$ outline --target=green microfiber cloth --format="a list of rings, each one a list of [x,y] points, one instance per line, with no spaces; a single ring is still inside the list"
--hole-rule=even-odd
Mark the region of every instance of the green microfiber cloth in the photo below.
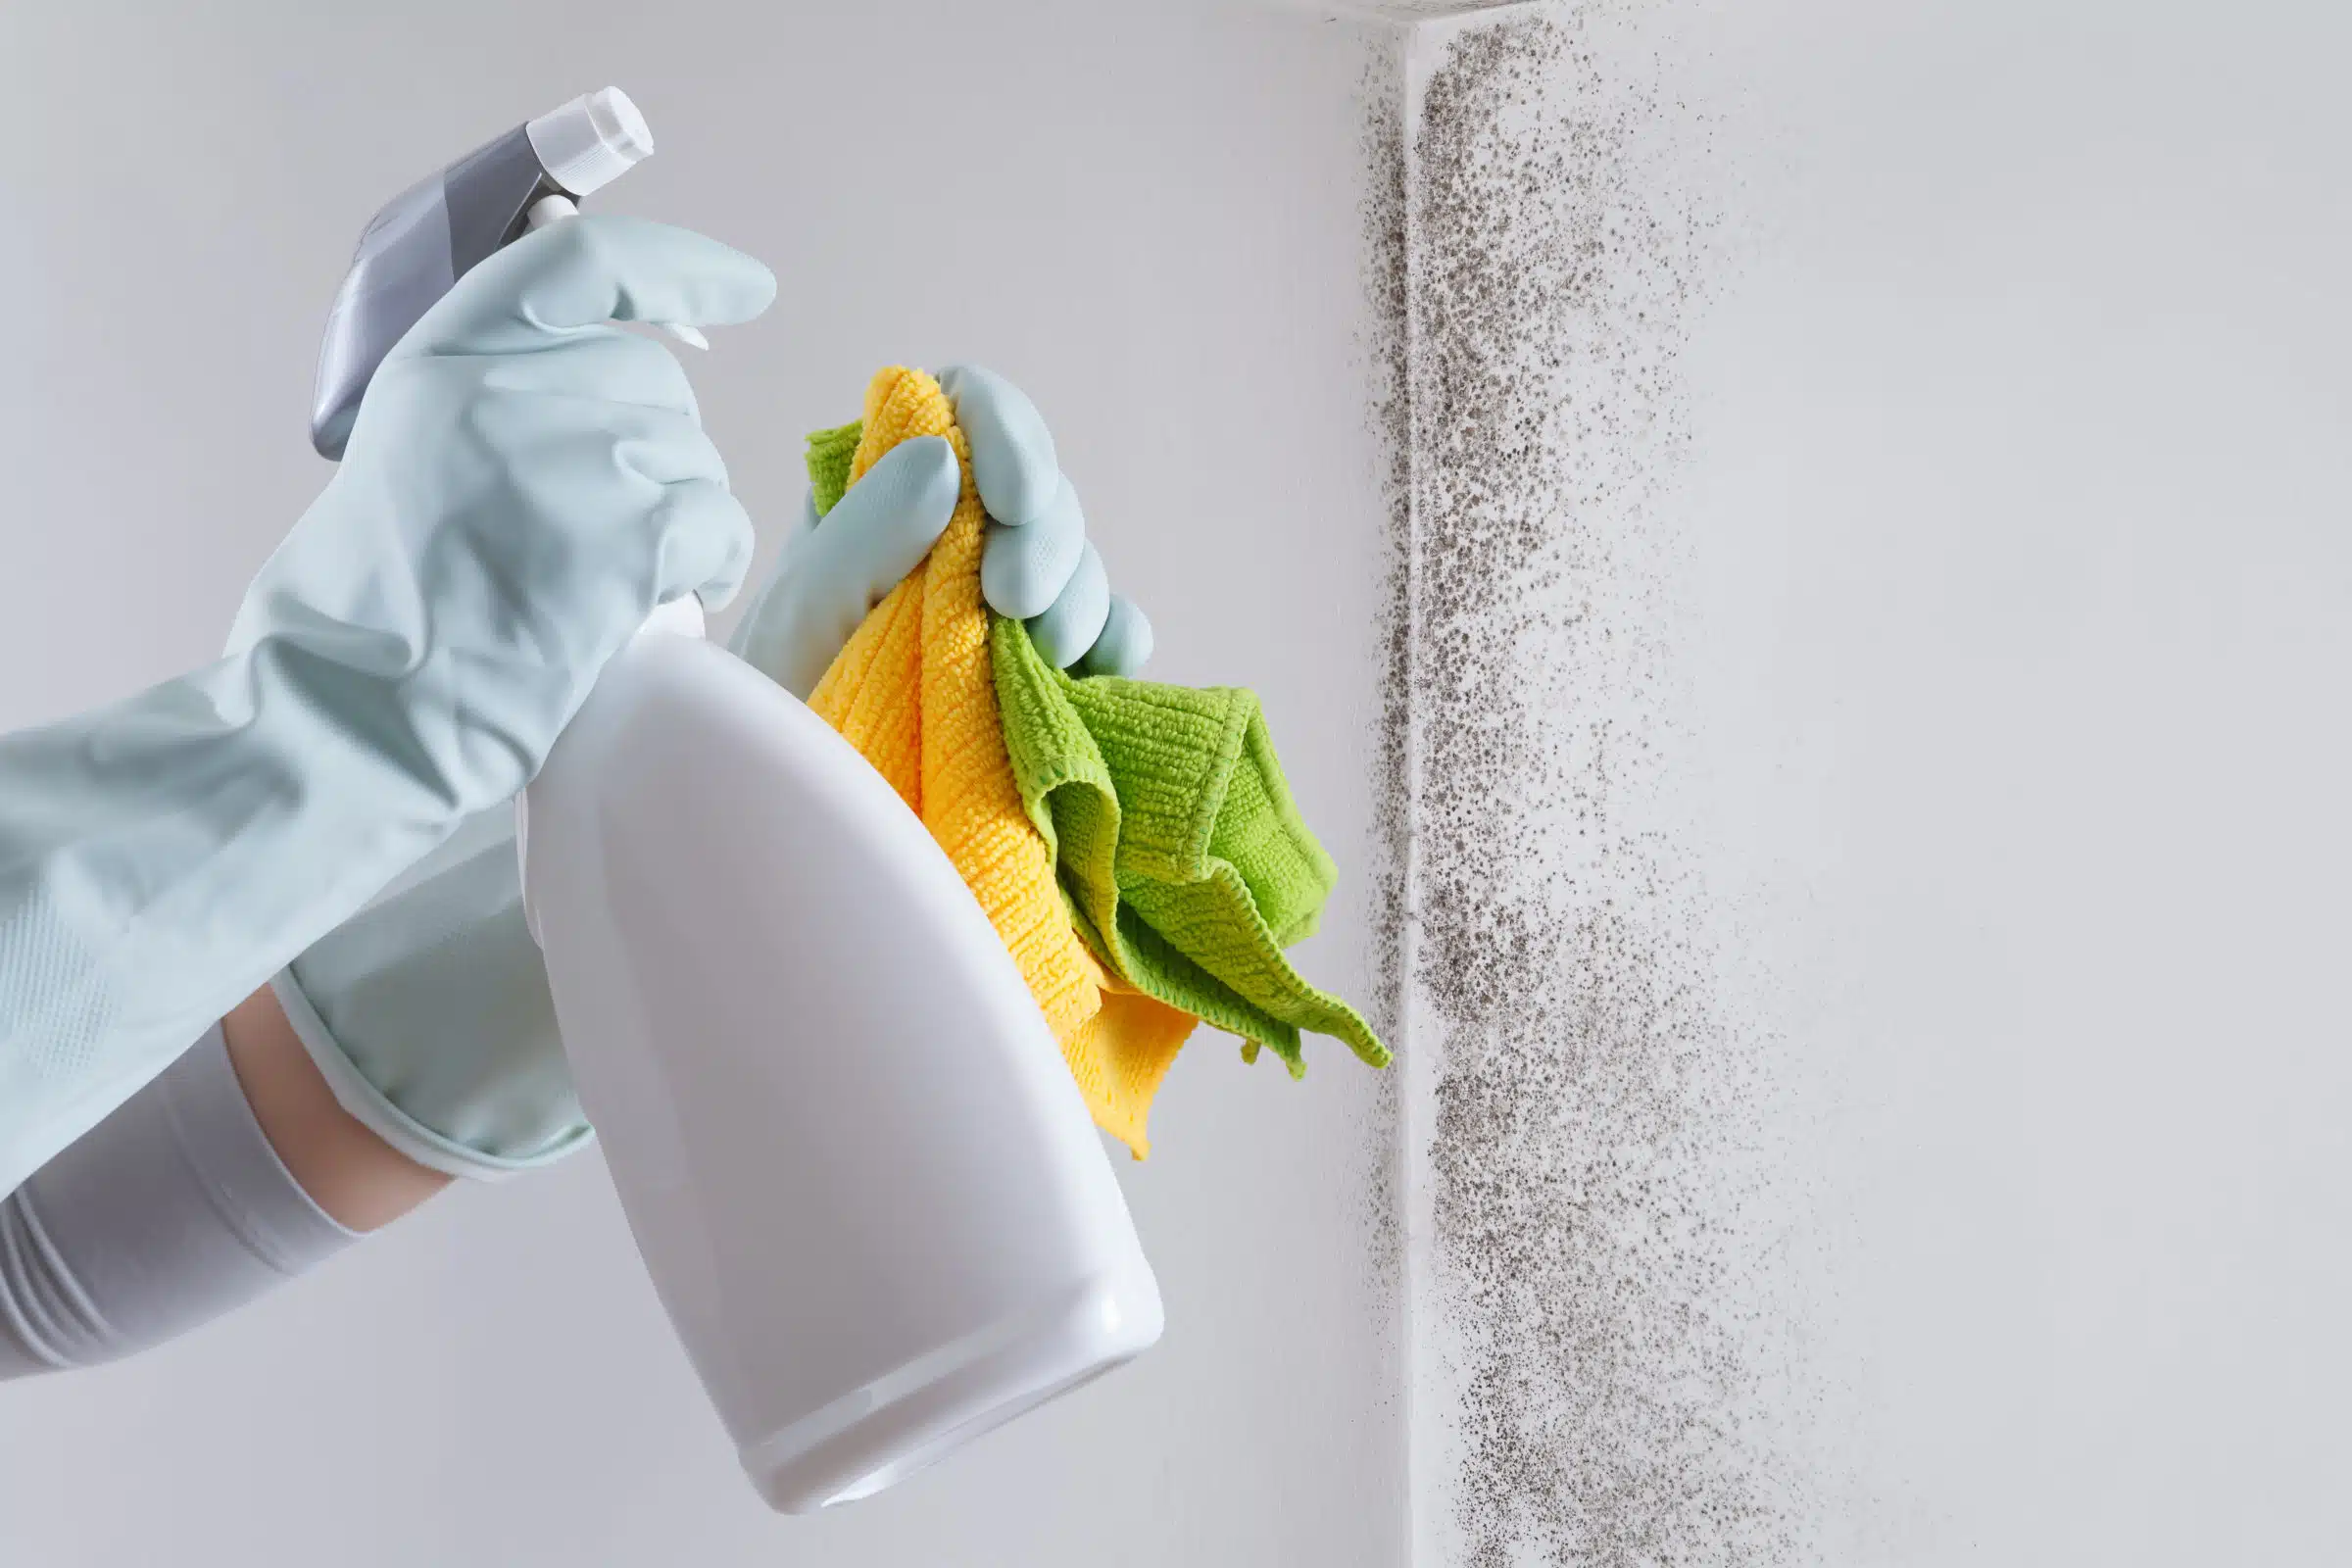
[[[829,513],[848,492],[856,453],[862,437],[863,425],[861,419],[843,426],[811,433],[807,438],[807,468],[811,484],[815,513],[821,517]]]
[[[1246,1060],[1270,1047],[1297,1076],[1302,1075],[1301,1029],[1338,1037],[1372,1066],[1386,1065],[1391,1055],[1357,1010],[1299,977],[1281,951],[1311,934],[1337,879],[1336,866],[1298,815],[1253,693],[1234,688],[1197,689],[1112,677],[1074,678],[1046,662],[1021,622],[991,614],[991,658],[1007,751],[1026,810],[1054,855],[1056,873],[1079,936],[1106,966],[1135,989],[1241,1037]],[[862,426],[856,423],[808,436],[808,466],[820,515],[844,494]]]
[[[1022,623],[1000,617],[991,622],[992,661],[1008,754],[1029,814],[1055,854],[1056,871],[1082,938],[1118,976],[1145,993],[1243,1038],[1246,1060],[1270,1047],[1298,1077],[1305,1071],[1298,1039],[1303,1029],[1340,1038],[1372,1066],[1386,1065],[1390,1054],[1358,1011],[1299,977],[1281,950],[1312,933],[1337,877],[1336,866],[1299,816],[1252,692],[1229,688],[1197,689],[1113,677],[1073,678],[1043,660]]]

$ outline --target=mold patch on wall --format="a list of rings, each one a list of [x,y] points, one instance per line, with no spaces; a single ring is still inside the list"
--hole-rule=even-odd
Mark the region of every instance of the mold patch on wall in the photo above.
[[[1532,0],[1290,0],[1329,15],[1347,17],[1366,17],[1402,22],[1411,22],[1493,11],[1529,8]]]
[[[1394,608],[1408,604],[1411,440],[1407,344],[1408,286],[1403,75],[1405,60],[1401,37],[1392,47],[1373,50],[1364,85],[1365,121],[1362,143],[1366,176],[1361,213],[1369,332],[1363,350],[1380,468],[1378,479],[1384,516],[1381,568],[1383,601]],[[1379,645],[1383,675],[1374,753],[1381,785],[1375,792],[1374,830],[1377,843],[1371,964],[1376,991],[1371,999],[1384,1039],[1402,1033],[1405,1002],[1404,901],[1409,823],[1407,777],[1410,733],[1411,643],[1409,617],[1393,611],[1384,616]],[[1383,1077],[1392,1090],[1403,1075],[1393,1071]]]
[[[1796,1488],[1749,1420],[1759,1380],[1737,1213],[1757,1135],[1753,1089],[1760,1048],[1723,1016],[1705,890],[1677,837],[1663,761],[1672,715],[1676,535],[1662,505],[1690,430],[1675,362],[1706,285],[1711,219],[1649,161],[1662,123],[1684,113],[1615,63],[1641,53],[1610,45],[1598,2],[1421,34],[1401,140],[1369,151],[1396,179],[1368,215],[1373,293],[1390,340],[1378,410],[1395,454],[1388,704],[1380,731],[1397,876],[1384,891],[1381,956],[1406,978],[1415,1467],[1419,1537],[1449,1563],[1614,1565],[1788,1562],[1808,1556]]]
[[[1384,601],[1402,594],[1410,466],[1405,343],[1404,33],[1375,26],[1364,35],[1361,222],[1367,295],[1360,368],[1370,383],[1383,516],[1381,569]],[[1407,754],[1407,631],[1401,619],[1390,614],[1379,629],[1383,677],[1374,740],[1375,773],[1371,852],[1364,860],[1373,869],[1367,1010],[1384,1039],[1396,1040],[1402,1032],[1405,999],[1402,944],[1405,848],[1409,824],[1401,779]],[[1408,1345],[1405,1316],[1403,1070],[1394,1065],[1375,1076],[1366,1122],[1364,1207],[1368,1266],[1375,1281],[1388,1388],[1400,1396],[1407,1386]],[[1395,1500],[1400,1553],[1409,1562],[1410,1489],[1406,1410],[1396,1411],[1397,1473],[1408,1481]]]

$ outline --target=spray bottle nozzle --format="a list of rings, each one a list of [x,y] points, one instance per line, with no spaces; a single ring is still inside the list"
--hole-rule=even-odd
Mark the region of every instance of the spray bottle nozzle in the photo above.
[[[547,175],[574,197],[589,195],[654,153],[654,142],[646,121],[626,94],[614,85],[576,98],[525,123],[525,133]]]
[[[573,214],[575,199],[599,189],[653,153],[654,141],[644,118],[622,90],[610,86],[581,96],[502,134],[393,199],[368,224],[333,306],[321,349],[311,421],[313,447],[329,460],[340,459],[368,383],[392,345],[466,271],[527,227]],[[708,348],[708,341],[691,326],[662,326],[677,341]]]

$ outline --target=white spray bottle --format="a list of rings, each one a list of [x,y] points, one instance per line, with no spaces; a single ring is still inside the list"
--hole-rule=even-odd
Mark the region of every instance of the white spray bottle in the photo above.
[[[664,608],[611,663],[523,799],[525,910],[544,951],[565,1051],[642,1255],[666,1309],[754,1483],[774,1507],[799,1512],[870,1495],[993,1427],[1139,1354],[1162,1332],[1161,1300],[1106,1157],[1044,1018],[989,921],[923,825],[847,743],[792,696],[705,638],[690,598]],[[368,226],[329,325],[313,423],[314,444],[336,456],[382,354],[466,268],[652,152],[646,124],[623,93],[608,87],[518,127],[401,196]]]

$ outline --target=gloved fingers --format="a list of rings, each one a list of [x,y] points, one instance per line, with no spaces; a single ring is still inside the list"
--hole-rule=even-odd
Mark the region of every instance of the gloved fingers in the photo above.
[[[673,409],[623,404],[602,411],[603,429],[597,433],[612,444],[613,460],[627,471],[663,486],[689,480],[707,481],[727,488],[728,476],[724,459],[696,418]]]
[[[808,576],[810,592],[833,599],[861,618],[923,561],[950,521],[960,493],[960,473],[953,447],[943,438],[927,437],[905,442],[882,458],[818,523],[792,569]]]
[[[1056,668],[1068,668],[1094,645],[1105,627],[1111,606],[1105,567],[1092,543],[1085,544],[1082,558],[1068,584],[1049,609],[1026,623],[1039,653]]]
[[[768,575],[728,639],[727,649],[804,700],[813,685],[813,676],[806,686],[796,683],[799,672],[792,658],[791,639],[797,627],[791,606],[797,590],[790,584],[796,563],[820,521],[813,491],[805,492],[798,521],[790,528]]]
[[[960,475],[953,448],[943,438],[927,437],[904,443],[880,460],[821,521],[814,518],[813,497],[805,509],[805,535],[790,540],[771,580],[731,640],[733,651],[797,696],[806,698],[865,615],[918,565],[948,524],[959,495]]]
[[[871,569],[866,591],[874,603],[919,563],[947,526],[960,493],[960,472],[954,449],[945,438],[931,436],[908,439],[883,456],[815,526],[828,548],[865,552],[852,558]]]
[[[1033,523],[1064,487],[1054,441],[1036,406],[1010,382],[979,367],[956,366],[941,370],[938,379],[969,440],[975,483],[985,509],[995,521],[1015,529]]]
[[[664,603],[693,591],[709,611],[722,608],[737,594],[749,569],[756,542],[753,526],[743,507],[723,484],[705,478],[686,478],[664,485],[652,519],[656,543],[658,602]]]
[[[1123,595],[1112,594],[1102,630],[1078,663],[1078,674],[1136,677],[1148,662],[1153,649],[1153,629],[1142,611]]]
[[[811,593],[797,573],[787,572],[770,579],[729,642],[730,650],[792,695],[806,701],[863,617],[845,601]]]
[[[1075,488],[1064,481],[1040,514],[1021,527],[993,522],[986,530],[981,575],[984,598],[998,613],[1023,620],[1042,614],[1066,592],[1081,564],[1087,546],[1084,514]],[[974,442],[974,464],[978,464],[978,442]]]
[[[552,337],[612,320],[726,324],[747,320],[766,310],[776,294],[775,278],[764,266],[736,250],[686,229],[620,215],[592,214],[564,220],[523,236],[475,266],[434,304],[392,351],[392,356],[520,353],[548,346]]]
[[[699,406],[684,367],[670,350],[647,338],[609,328],[586,331],[540,353],[508,356],[493,360],[481,373],[481,383],[492,390],[554,393],[667,410],[699,419]]]
[[[581,429],[563,440],[564,452],[551,451],[543,467],[556,476],[581,475],[601,467],[633,475],[643,484],[643,516],[654,573],[657,604],[694,591],[710,610],[731,601],[749,568],[757,540],[748,514],[730,491],[723,459],[699,423],[676,411],[616,404],[602,411],[602,429]],[[543,506],[562,508],[561,492],[543,497]],[[616,539],[595,548],[618,548]],[[564,455],[576,444],[578,457]]]
[[[466,412],[471,434],[505,458],[501,478],[546,515],[565,517],[571,528],[593,528],[596,515],[615,504],[611,486],[616,475],[643,480],[655,487],[692,478],[726,486],[728,472],[717,449],[696,418],[675,409],[522,390],[478,397]],[[412,398],[429,396],[435,388],[429,379],[403,388]],[[366,420],[356,431],[351,453],[363,452]],[[577,403],[577,410],[555,406]]]

